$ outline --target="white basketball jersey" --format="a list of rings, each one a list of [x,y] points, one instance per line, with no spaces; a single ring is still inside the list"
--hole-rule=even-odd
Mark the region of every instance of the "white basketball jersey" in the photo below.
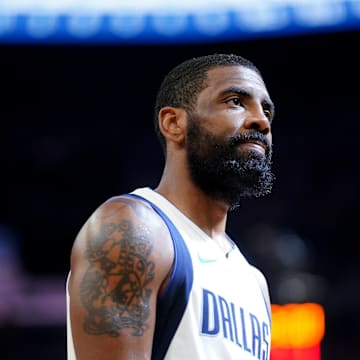
[[[162,218],[168,227],[174,244],[174,268],[168,288],[158,300],[152,358],[154,360],[164,359],[169,360],[255,360],[270,360],[271,318],[269,305],[265,298],[253,268],[247,261],[236,246],[226,256],[213,239],[212,239],[164,197],[149,188],[141,188],[126,196],[145,199]],[[68,319],[68,360],[74,360],[70,323]]]

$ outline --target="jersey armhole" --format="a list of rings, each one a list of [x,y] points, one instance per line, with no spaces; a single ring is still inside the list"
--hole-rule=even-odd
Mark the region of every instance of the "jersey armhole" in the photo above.
[[[163,292],[157,299],[156,321],[153,344],[152,359],[160,359],[164,358],[185,311],[190,294],[193,282],[193,267],[190,254],[183,238],[178,230],[173,223],[161,209],[150,201],[136,194],[131,193],[123,195],[130,197],[139,199],[149,204],[165,223],[169,231],[173,243],[174,253],[174,262],[169,282]]]

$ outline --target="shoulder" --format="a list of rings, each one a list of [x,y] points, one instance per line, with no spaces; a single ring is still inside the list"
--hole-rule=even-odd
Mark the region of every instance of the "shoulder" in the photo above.
[[[144,201],[126,196],[117,196],[109,199],[97,208],[85,223],[77,236],[73,246],[71,257],[71,271],[82,265],[86,267],[91,266],[97,268],[103,272],[105,267],[126,266],[121,263],[122,258],[131,261],[152,263],[156,271],[156,277],[159,281],[166,276],[172,266],[173,250],[171,236],[165,223],[149,204]]]
[[[160,232],[164,235],[168,233],[167,227],[165,223],[149,204],[144,201],[126,196],[117,196],[109,199],[98,207],[87,220],[77,236],[74,246],[82,246],[84,241],[91,235],[91,244],[96,245],[101,244],[103,240],[110,237],[114,240],[112,236],[126,234],[136,238],[140,237],[144,239],[151,239]]]
[[[149,230],[153,228],[153,232],[159,227],[166,227],[162,220],[160,218],[148,203],[137,198],[133,198],[128,196],[117,196],[109,199],[99,206],[93,213],[85,224],[85,227],[101,227],[105,226],[109,230],[113,228],[113,230],[122,228],[124,224],[128,224],[131,223],[133,227],[141,228],[141,225]]]
[[[251,267],[256,278],[260,286],[264,296],[266,299],[269,305],[270,305],[270,297],[268,284],[266,279],[262,272],[256,267],[252,265],[251,266]]]

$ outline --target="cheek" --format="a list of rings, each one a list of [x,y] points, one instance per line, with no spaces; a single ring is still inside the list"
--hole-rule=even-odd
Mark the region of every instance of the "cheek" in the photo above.
[[[232,133],[233,135],[238,134],[242,132],[247,130],[245,127],[246,120],[246,116],[242,110],[238,110],[234,111],[232,108],[232,110],[228,110],[226,116],[223,120],[223,124],[224,128],[226,128],[227,133]]]
[[[233,114],[225,116],[218,116],[214,122],[214,124],[212,128],[212,131],[217,133],[220,136],[224,137],[233,136],[242,132],[243,131],[244,121],[241,116],[234,116]]]

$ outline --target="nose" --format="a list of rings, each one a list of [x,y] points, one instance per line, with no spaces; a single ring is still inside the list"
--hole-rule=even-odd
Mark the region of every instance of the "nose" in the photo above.
[[[260,132],[265,135],[267,135],[270,133],[271,129],[270,121],[269,120],[263,112],[262,108],[261,110],[251,113],[247,118],[244,124],[245,128],[249,129],[250,130],[255,130]]]

